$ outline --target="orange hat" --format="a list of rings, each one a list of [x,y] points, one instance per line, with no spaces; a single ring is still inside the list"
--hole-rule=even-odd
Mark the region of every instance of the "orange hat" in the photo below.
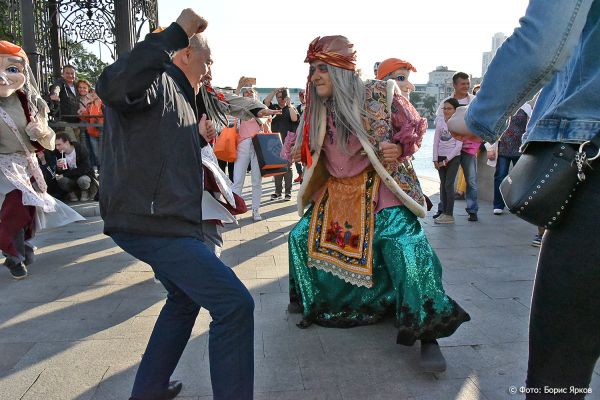
[[[353,44],[344,36],[338,35],[334,36],[317,37],[310,43],[305,62],[309,63],[318,60],[325,62],[327,64],[352,71],[356,70],[356,51],[353,50]]]
[[[26,54],[24,50],[19,46],[7,41],[0,41],[0,54],[8,54],[20,57],[26,60],[28,59]]]
[[[379,66],[377,72],[377,79],[381,80],[382,79],[394,71],[398,69],[403,68],[415,72],[417,72],[413,65],[406,61],[400,59],[394,58],[390,58],[383,61]]]

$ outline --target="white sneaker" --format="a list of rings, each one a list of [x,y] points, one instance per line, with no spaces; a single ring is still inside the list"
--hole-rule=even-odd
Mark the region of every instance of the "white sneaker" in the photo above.
[[[261,221],[262,219],[261,215],[260,214],[258,209],[253,209],[252,212],[252,216],[254,221]]]
[[[494,208],[496,209],[493,210],[493,214],[495,215],[499,215],[503,214],[503,209]]]

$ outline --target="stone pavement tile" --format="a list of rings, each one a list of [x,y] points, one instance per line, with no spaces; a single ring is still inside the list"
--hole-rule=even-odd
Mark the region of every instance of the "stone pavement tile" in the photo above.
[[[259,297],[260,311],[264,313],[271,313],[275,314],[280,313],[283,315],[285,312],[289,303],[289,295],[287,292],[281,293],[261,293]]]
[[[431,373],[432,377],[424,377],[418,380],[404,381],[403,384],[415,400],[487,400],[479,388],[471,378],[436,380]]]
[[[22,359],[24,355],[28,353],[35,344],[36,343],[4,343],[0,345],[0,376],[6,371],[11,369]]]
[[[270,293],[281,293],[285,291],[280,287],[279,280],[275,281],[272,279],[240,279],[251,293],[255,294]],[[288,282],[286,276],[285,281],[286,281],[285,292],[287,292],[287,286]]]
[[[518,388],[517,390],[525,385],[525,379],[526,371],[507,371],[500,373],[484,373],[474,376],[473,379],[487,399],[492,400],[522,400],[526,397],[520,393],[512,394],[509,390],[510,386]]]
[[[103,377],[95,389],[92,400],[123,400],[129,398],[137,369],[139,365],[139,358],[134,361],[121,364],[113,364],[108,368]]]
[[[360,369],[348,370],[348,380],[338,384],[339,391],[340,391],[344,400],[362,400],[366,399],[373,400],[412,400],[413,398],[408,391],[405,385],[401,382],[395,382],[359,383],[351,379],[353,374],[361,374]]]
[[[153,283],[154,274],[152,270],[144,271],[133,271],[121,270],[113,273],[99,280],[94,284],[99,285],[127,285],[149,283]]]
[[[289,335],[285,336],[269,336],[263,335],[263,356],[266,358],[287,358],[297,360],[299,356],[306,357],[322,357],[325,353],[320,340],[318,336],[300,336],[290,337]]]
[[[151,316],[158,316],[166,300],[164,299],[146,303],[140,304],[136,301],[130,301],[127,299],[121,299],[118,306],[110,315],[115,318],[128,319],[134,316],[146,317]]]
[[[299,363],[297,359],[285,358],[255,358],[255,392],[283,391],[288,390],[300,390],[304,389]]]
[[[526,280],[524,281],[494,282],[475,282],[474,285],[492,299],[517,299],[530,304],[533,288],[533,280]]]
[[[16,369],[0,371],[0,399],[13,400],[21,399],[28,390],[36,381],[44,370],[42,366],[37,365],[29,368],[16,370]]]
[[[445,380],[450,379],[455,379],[468,378],[479,371],[485,370],[489,367],[489,363],[487,361],[474,347],[480,347],[478,346],[442,346],[441,349],[447,363],[447,370],[443,373],[437,374],[437,378]]]
[[[0,270],[3,274],[0,275],[0,282],[6,280],[5,285],[0,284],[0,289],[2,293],[0,297],[0,305],[8,304],[37,303],[43,303],[55,300],[65,291],[66,286],[60,286],[41,284],[39,280],[33,279],[27,279],[17,282],[10,278],[8,273],[4,274],[5,270]]]
[[[48,400],[63,400],[67,399],[88,400],[92,398],[95,389],[105,373],[108,367],[96,369],[88,368],[71,368],[68,366],[57,367],[53,366],[45,369],[34,383],[20,400],[37,400],[41,399]]]
[[[115,285],[69,286],[60,296],[56,301],[88,301],[100,298],[126,298],[131,300],[136,299],[162,299],[166,297],[166,291],[162,285],[155,285],[153,281],[144,281],[146,282],[129,285]]]
[[[467,346],[490,343],[493,340],[483,331],[479,327],[480,323],[475,319],[471,313],[473,308],[468,300],[464,300],[459,303],[465,310],[471,314],[471,321],[465,322],[457,329],[453,335],[449,337],[441,338],[438,340],[441,346]]]
[[[456,301],[460,305],[464,308],[463,301],[468,300],[481,298],[484,299],[489,299],[489,296],[488,296],[474,285],[474,283],[467,280],[463,280],[462,282],[454,277],[453,273],[447,274],[445,270],[443,277],[444,283],[444,288],[447,295]],[[452,281],[462,283],[452,283],[446,282],[446,276],[450,275]],[[470,310],[466,310],[467,312]]]
[[[0,326],[0,332],[7,327],[21,324],[22,328],[26,328],[28,321],[39,320],[53,321],[60,320],[84,319],[92,317],[97,318],[108,318],[112,313],[121,303],[123,299],[116,299],[112,298],[106,299],[101,298],[90,302],[69,302],[57,301],[45,303],[29,303],[10,305],[1,305],[0,308]]]
[[[254,397],[255,400],[329,400],[343,400],[342,394],[340,392],[337,387],[325,387],[327,388],[300,390],[280,391],[276,391],[256,393]]]
[[[199,358],[199,354],[204,351],[204,341],[193,339],[188,344],[180,361],[171,379],[179,380],[183,382],[183,388],[180,396],[208,396],[212,395],[212,389],[210,377],[209,359],[207,354],[204,358]]]

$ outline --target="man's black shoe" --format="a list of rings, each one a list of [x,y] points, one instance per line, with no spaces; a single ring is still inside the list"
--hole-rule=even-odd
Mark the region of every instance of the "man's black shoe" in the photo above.
[[[179,394],[182,389],[182,382],[180,381],[171,381],[165,394],[161,397],[159,397],[159,400],[169,400],[173,399]],[[138,398],[134,397],[130,397],[130,400],[143,400]]]
[[[437,212],[433,215],[433,219],[435,219],[439,217],[442,213],[443,212],[439,211]]]
[[[275,200],[281,198],[281,194],[272,194],[270,198],[271,200]]]
[[[473,222],[479,221],[478,220],[477,213],[467,213],[469,214],[468,221]]]
[[[9,270],[12,276],[15,280],[20,280],[25,278],[28,274],[28,272],[25,266],[22,262],[15,262],[7,258],[4,263],[4,264]]]

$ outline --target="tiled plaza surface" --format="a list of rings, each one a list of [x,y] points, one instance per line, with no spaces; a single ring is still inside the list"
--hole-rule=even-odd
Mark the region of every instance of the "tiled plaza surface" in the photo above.
[[[323,399],[500,400],[523,399],[522,395],[509,395],[509,386],[521,387],[524,383],[527,361],[527,331],[529,308],[538,249],[529,245],[536,229],[511,215],[493,216],[490,203],[482,203],[478,223],[467,222],[463,201],[456,202],[456,225],[435,226],[430,215],[422,223],[444,266],[444,282],[447,292],[471,314],[472,321],[463,325],[454,336],[439,340],[449,365],[447,371],[440,374],[421,373],[418,368],[419,346],[405,347],[395,344],[395,329],[390,321],[373,326],[345,329],[324,328],[314,325],[307,329],[296,328],[299,316],[286,313],[288,280],[287,235],[297,220],[295,202],[268,201],[274,186],[270,180],[264,183],[262,222],[252,222],[250,212],[241,217],[239,226],[226,225],[222,258],[248,286],[255,300],[255,399]],[[151,269],[120,250],[102,231],[102,220],[93,216],[88,221],[39,234],[36,240],[38,257],[26,280],[15,282],[4,269],[0,271],[0,400],[90,400],[127,399],[137,367],[154,323],[164,301],[165,290],[153,281]],[[203,309],[174,377],[183,380],[184,388],[178,399],[211,399],[207,344],[210,316]],[[600,398],[600,367],[596,367],[590,399]],[[437,193],[437,183],[423,179],[426,193]],[[86,214],[97,215],[95,204],[77,206]],[[249,175],[245,195],[249,194]]]

